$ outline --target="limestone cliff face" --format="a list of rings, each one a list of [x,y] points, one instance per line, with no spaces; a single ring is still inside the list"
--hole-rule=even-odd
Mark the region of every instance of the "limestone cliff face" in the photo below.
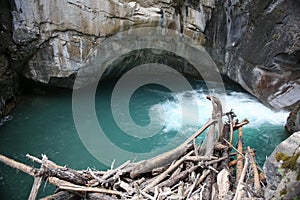
[[[160,12],[161,7],[164,11],[164,26],[175,29],[180,29],[181,26],[180,15],[177,10],[181,10],[184,5],[171,0],[157,1],[137,1],[133,2],[124,0],[115,1],[111,0],[108,1],[104,0],[100,1],[92,0],[81,1],[73,0],[52,1],[42,0],[38,1],[30,0],[15,0],[15,7],[12,13],[13,20],[12,35],[13,41],[19,45],[18,53],[26,62],[21,70],[26,77],[45,83],[58,85],[66,87],[72,87],[72,81],[58,81],[63,78],[72,79],[74,74],[85,64],[85,60],[90,52],[93,52],[95,47],[99,45],[104,39],[121,31],[138,27],[154,27],[159,26]],[[200,15],[200,10],[190,12],[189,24],[192,29],[198,27],[204,31],[211,10]],[[192,19],[198,19],[193,21]]]
[[[11,62],[10,52],[11,52],[15,51],[16,47],[12,40],[11,26],[12,18],[11,12],[13,4],[2,1],[0,1],[0,8],[1,12],[0,19],[0,45],[0,93],[0,100],[7,99],[11,97],[11,94],[14,94],[16,91],[16,84],[15,86],[16,82],[17,84],[15,71],[12,69]],[[1,107],[1,100],[0,102],[0,109]]]
[[[143,1],[115,0],[63,0],[59,1],[37,0],[15,0],[8,3],[2,0],[1,13],[6,13],[8,17],[1,16],[1,34],[2,39],[0,75],[1,95],[6,99],[15,92],[16,84],[16,74],[44,83],[66,87],[72,87],[73,81],[77,71],[83,67],[88,56],[102,41],[118,32],[139,27],[161,27],[176,30],[192,38],[197,37],[199,43],[205,45],[222,72],[241,85],[264,102],[277,109],[292,107],[299,99],[300,86],[299,45],[300,18],[299,13],[299,1],[267,0],[254,1],[238,0],[221,1],[209,0],[162,0],[158,1],[150,0]],[[160,21],[162,7],[164,15],[164,21]]]
[[[272,107],[277,109],[288,108],[297,103],[300,99],[300,16],[299,12],[300,8],[300,2],[296,1],[274,0],[276,1],[266,0],[253,1],[241,0],[228,0],[223,4],[219,4],[214,15],[211,25],[206,34],[209,39],[208,45],[211,49],[213,58],[217,61],[222,72],[238,83],[261,100]]]

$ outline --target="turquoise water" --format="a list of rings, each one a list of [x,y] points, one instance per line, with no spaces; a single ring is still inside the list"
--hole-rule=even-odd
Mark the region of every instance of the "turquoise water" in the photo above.
[[[77,133],[72,113],[72,91],[62,89],[56,89],[27,95],[12,113],[13,119],[0,127],[0,153],[33,166],[35,165],[25,158],[26,152],[36,156],[45,154],[52,160],[61,165],[66,165],[76,169],[85,169],[90,166],[100,170],[108,168],[92,156],[82,143]],[[205,99],[207,92],[203,81],[193,81],[194,91],[184,91],[174,94],[164,87],[152,84],[141,87],[133,94],[129,102],[130,114],[135,123],[141,126],[147,125],[154,116],[156,125],[163,127],[158,133],[151,137],[133,137],[124,133],[116,123],[111,112],[111,92],[114,86],[109,82],[104,83],[97,90],[95,109],[100,123],[110,141],[121,148],[134,153],[152,152],[174,141],[175,136],[179,133],[180,142],[192,135],[196,129],[206,122],[211,112],[211,103]],[[251,123],[244,128],[245,146],[249,145],[257,150],[257,162],[262,165],[266,156],[272,152],[275,146],[288,137],[283,126],[288,113],[282,112],[274,112],[264,106],[251,96],[237,86],[230,84],[227,88],[227,94],[221,96],[225,100],[224,111],[234,110],[240,120],[248,118]],[[0,199],[27,199],[33,182],[32,177],[0,164]],[[44,196],[53,192],[55,188],[44,184],[39,195]],[[187,98],[190,102],[188,106],[181,108],[181,97]],[[190,114],[197,106],[200,112],[200,117]],[[181,109],[186,111],[184,117],[180,113]],[[101,149],[105,152],[109,153],[109,149]],[[182,117],[184,122],[181,128]]]

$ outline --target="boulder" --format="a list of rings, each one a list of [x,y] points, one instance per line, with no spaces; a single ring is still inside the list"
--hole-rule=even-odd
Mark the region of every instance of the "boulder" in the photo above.
[[[265,199],[275,199],[273,200],[282,199],[294,199],[300,196],[300,132],[295,132],[294,134],[278,145],[271,155],[267,159],[263,167],[264,172],[266,176],[267,183],[267,187],[265,191]]]
[[[286,130],[290,133],[293,133],[297,131],[300,131],[300,100],[298,103],[293,109],[290,113],[287,119],[286,125],[285,126]]]

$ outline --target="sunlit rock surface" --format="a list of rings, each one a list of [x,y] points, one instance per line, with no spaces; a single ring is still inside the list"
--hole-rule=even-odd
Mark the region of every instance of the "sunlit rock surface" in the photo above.
[[[100,47],[104,40],[120,32],[143,27],[160,27],[173,30],[205,46],[218,66],[221,72],[240,84],[266,104],[276,109],[290,109],[299,101],[300,83],[300,68],[299,64],[300,44],[299,34],[300,26],[299,1],[267,0],[252,1],[240,0],[221,1],[207,0],[184,1],[180,0],[164,0],[160,1],[150,0],[145,1],[115,0],[87,0],[82,1],[72,0],[50,1],[44,0],[15,0],[8,3],[2,1],[1,14],[1,56],[0,75],[1,95],[6,99],[15,94],[18,87],[17,74],[43,83],[71,88],[77,73],[85,64],[90,54]]]
[[[199,10],[188,8],[191,15],[188,22],[183,24],[182,20],[183,16],[179,11],[187,6],[178,3],[174,1],[126,1],[121,0],[117,1],[96,1],[92,0],[86,1],[67,0],[57,1],[46,1],[48,0],[34,1],[16,0],[14,9],[12,12],[12,19],[13,25],[12,30],[14,42],[25,47],[30,47],[35,51],[29,56],[23,54],[23,48],[17,53],[28,59],[23,70],[26,77],[42,82],[61,86],[72,87],[72,82],[73,76],[84,64],[89,54],[106,38],[119,32],[140,27],[158,27],[161,23],[163,27],[180,31],[181,26],[187,34],[195,34],[196,29],[204,30],[214,4],[205,1],[203,5],[209,5],[211,8],[204,10],[203,6],[198,2]],[[162,22],[160,22],[160,12],[162,8],[164,15]],[[60,78],[70,79],[69,83],[65,81],[59,82]]]
[[[294,134],[277,146],[273,153],[268,157],[264,165],[264,170],[267,180],[268,185],[265,193],[265,199],[297,199],[300,195],[300,132],[295,132]]]

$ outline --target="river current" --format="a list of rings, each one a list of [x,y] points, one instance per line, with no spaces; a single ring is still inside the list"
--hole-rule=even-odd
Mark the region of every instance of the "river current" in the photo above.
[[[25,97],[12,113],[13,119],[0,126],[0,153],[19,161],[35,166],[36,165],[25,158],[26,153],[38,156],[45,154],[59,165],[65,165],[77,169],[95,168],[99,170],[108,169],[105,165],[92,156],[81,141],[76,129],[72,113],[72,91],[64,89],[39,89],[39,92],[33,92]],[[183,141],[191,135],[209,119],[212,110],[211,102],[206,99],[207,91],[203,82],[192,80],[194,90],[179,92],[175,94],[166,88],[158,85],[145,85],[134,92],[129,102],[130,115],[135,123],[141,126],[147,125],[152,118],[161,129],[155,136],[145,138],[133,137],[124,133],[116,123],[111,110],[111,93],[114,86],[109,82],[104,83],[98,88],[95,99],[96,103],[95,108],[99,122],[111,142],[121,148],[134,153],[152,152],[173,141],[176,134],[180,135],[178,143]],[[243,128],[245,147],[249,145],[257,150],[256,160],[261,167],[265,159],[281,141],[289,136],[284,129],[284,124],[288,113],[282,111],[278,112],[273,111],[262,104],[255,98],[247,93],[238,86],[231,83],[226,83],[226,94],[222,94],[221,98],[225,100],[224,105],[224,112],[232,109],[240,121],[246,118],[251,122]],[[32,177],[0,164],[0,199],[27,199],[33,182]],[[45,196],[51,193],[56,189],[48,184],[44,184],[38,196]],[[181,101],[182,97],[191,102],[187,105],[183,105]],[[199,111],[199,115],[190,114],[196,107]],[[99,146],[100,150],[109,154],[109,149],[103,149]],[[204,139],[204,133],[199,140]],[[181,115],[183,109],[185,114]],[[184,124],[181,123],[184,117]]]

